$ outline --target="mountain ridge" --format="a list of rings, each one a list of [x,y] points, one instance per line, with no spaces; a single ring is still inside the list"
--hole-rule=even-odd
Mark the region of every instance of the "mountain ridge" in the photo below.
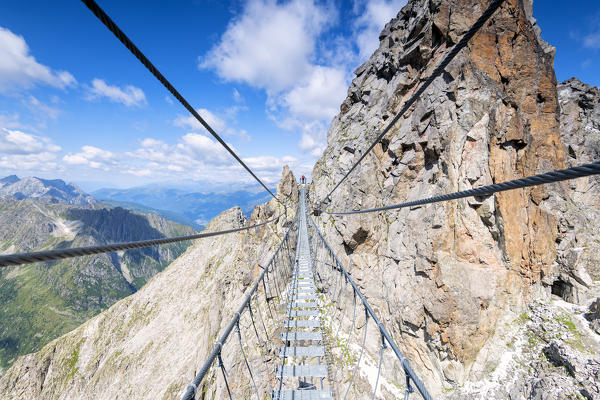
[[[39,198],[47,201],[60,202],[76,205],[83,205],[92,204],[95,202],[94,198],[86,193],[76,185],[72,183],[67,183],[61,179],[55,179],[51,180],[34,177],[26,177],[22,179],[15,175],[11,175],[0,179],[0,196],[11,196],[19,199],[28,198]]]
[[[156,248],[149,248],[12,267],[1,268],[0,274],[0,368],[10,367],[16,356],[37,350],[51,340],[71,330],[118,300],[135,292],[187,248],[188,244],[184,242]],[[96,245],[110,243],[184,235],[194,233],[194,229],[163,219],[157,215],[143,214],[126,210],[120,207],[108,208],[78,188],[59,179],[53,180],[9,176],[1,180],[0,211],[0,253],[4,254]]]
[[[261,191],[238,189],[228,192],[219,192],[201,191],[191,192],[186,190],[157,185],[150,187],[146,186],[123,189],[115,189],[105,188],[96,190],[91,193],[100,200],[132,202],[156,209],[174,212],[194,221],[200,225],[204,225],[221,212],[234,206],[240,206],[245,214],[249,215],[256,204],[265,202],[270,194]]]

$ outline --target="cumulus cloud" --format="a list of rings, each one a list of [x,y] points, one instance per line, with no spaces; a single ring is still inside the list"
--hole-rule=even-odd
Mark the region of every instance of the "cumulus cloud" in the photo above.
[[[49,152],[41,152],[39,153],[24,155],[20,154],[8,155],[0,155],[0,168],[9,170],[22,171],[33,171],[40,172],[38,171],[46,172],[50,171],[55,172],[60,168],[54,160],[56,159],[56,154]]]
[[[92,146],[86,145],[81,148],[81,152],[72,154],[70,153],[61,158],[63,162],[70,165],[75,165],[86,166],[97,169],[109,170],[110,168],[118,163],[117,158],[114,153]]]
[[[226,124],[224,120],[205,108],[201,108],[196,110],[199,114],[217,133],[221,133],[225,128]],[[205,129],[201,123],[192,115],[179,115],[173,122],[174,125],[178,127],[194,130],[205,131]]]
[[[313,66],[311,74],[298,85],[284,95],[284,101],[292,114],[310,119],[323,120],[330,121],[339,111],[339,106],[345,97],[347,90],[347,83],[344,71],[340,69],[320,66]]]
[[[6,28],[0,27],[0,92],[5,92],[16,89],[27,89],[32,87],[36,84],[44,84],[59,88],[63,88],[75,85],[77,80],[67,71],[56,71],[45,65],[38,63],[34,57],[30,54],[29,48],[25,40],[22,36],[15,34]]]
[[[49,138],[6,128],[0,128],[0,168],[20,171],[32,171],[30,170],[42,171],[55,170],[57,166],[54,161],[57,157],[56,153],[61,150],[60,146],[53,143]]]
[[[387,22],[397,15],[401,8],[406,4],[407,0],[369,0],[367,1],[361,1],[355,4],[359,15],[354,24],[357,33],[355,39],[358,47],[360,60],[366,61],[379,46],[379,35]]]
[[[293,86],[297,79],[305,75],[310,70],[310,60],[313,55],[316,39],[336,16],[334,10],[318,5],[313,1],[293,0],[283,4],[273,0],[250,0],[241,15],[230,23],[218,44],[199,60],[199,68],[210,68],[215,70],[220,77],[230,81],[237,81],[261,88],[276,92]]]
[[[214,140],[202,134],[194,133],[188,133],[180,138],[176,144],[168,144],[162,141],[151,138],[147,138],[141,141],[139,148],[131,152],[125,153],[122,159],[127,160],[129,166],[124,169],[126,173],[142,177],[147,176],[149,171],[153,177],[160,178],[206,180],[216,182],[244,182],[250,179],[240,165]],[[284,164],[294,165],[299,162],[296,158],[289,156],[278,157],[266,156],[242,158],[248,165],[260,174],[260,178],[268,182],[274,182],[278,180]]]
[[[195,158],[203,161],[215,164],[226,164],[231,162],[232,158],[226,150],[215,140],[209,138],[201,134],[190,133],[185,135],[181,139],[181,143],[177,144],[177,149],[183,153],[186,153]],[[229,147],[232,148],[234,147],[228,143]]]
[[[88,94],[88,100],[92,100],[104,97],[109,99],[110,101],[123,104],[129,107],[139,107],[146,104],[146,98],[144,93],[141,89],[131,85],[128,85],[123,88],[107,84],[104,80],[96,78],[92,80],[92,85],[89,89]]]
[[[59,151],[62,149],[46,137],[33,135],[21,131],[8,129],[4,128],[0,128],[0,152],[8,154],[16,154],[27,155],[43,153],[54,153]]]
[[[240,110],[245,110],[246,106],[234,106],[225,110],[223,117],[220,116],[204,108],[197,109],[197,111],[204,120],[220,135],[233,136],[237,136],[241,142],[246,142],[250,140],[250,135],[246,130],[233,128],[228,122],[233,121]],[[199,121],[194,116],[179,115],[173,122],[174,125],[181,128],[197,131],[209,133]]]
[[[280,157],[282,158],[271,156],[261,156],[257,157],[253,157],[245,158],[243,160],[250,168],[258,170],[273,170],[280,171],[284,165],[295,164],[298,160],[294,157],[288,156]]]

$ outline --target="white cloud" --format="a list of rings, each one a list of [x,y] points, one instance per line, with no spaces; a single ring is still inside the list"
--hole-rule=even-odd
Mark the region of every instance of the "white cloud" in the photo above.
[[[339,111],[339,106],[346,96],[347,90],[347,82],[345,76],[345,70],[328,67],[316,66],[313,67],[310,75],[297,86],[284,95],[284,100],[290,111],[295,115],[312,119],[330,121]]]
[[[204,162],[223,164],[231,163],[233,159],[231,155],[215,140],[213,140],[201,134],[192,133],[188,133],[181,138],[181,143],[177,144],[177,149],[183,153],[186,153]],[[232,149],[234,147],[228,143],[228,144]]]
[[[361,1],[356,4],[359,16],[354,23],[355,29],[357,33],[355,38],[359,51],[359,56],[362,61],[366,61],[379,46],[379,35],[386,23],[396,16],[402,7],[406,4],[407,0],[368,0],[365,2]]]
[[[44,103],[35,97],[33,96],[29,96],[26,105],[33,113],[38,114],[42,114],[46,116],[51,119],[56,120],[61,112],[60,110],[56,108]]]
[[[4,128],[0,128],[0,152],[8,154],[17,154],[26,155],[44,153],[54,153],[60,151],[61,148],[53,143],[49,138],[34,135],[15,130],[11,130]]]
[[[37,62],[35,58],[29,53],[29,48],[23,37],[15,34],[8,29],[0,27],[0,92],[6,92],[13,89],[30,88],[39,83],[45,84],[59,88],[63,88],[75,85],[77,80],[68,72],[64,71],[54,71],[50,68]]]
[[[152,175],[152,171],[148,169],[129,169],[125,171],[128,174],[140,177],[147,177]]]
[[[217,133],[221,133],[225,128],[225,121],[210,111],[203,108],[201,108],[196,110],[200,115]],[[202,124],[193,116],[180,115],[172,122],[175,126],[189,129],[193,130],[206,131]]]
[[[204,108],[197,109],[197,111],[204,120],[220,135],[237,136],[240,142],[246,142],[250,141],[250,134],[245,130],[236,129],[230,126],[227,121],[234,120],[237,114],[240,110],[246,110],[246,106],[234,106],[225,110],[223,117],[220,116]],[[199,121],[193,116],[179,115],[173,122],[174,125],[181,128],[209,133]]]
[[[123,88],[116,86],[109,85],[103,80],[97,78],[92,80],[92,86],[89,88],[88,99],[91,100],[103,97],[108,98],[111,102],[121,103],[129,107],[136,106],[134,107],[139,107],[146,103],[146,98],[144,93],[141,89],[131,85],[128,85]]]
[[[25,129],[29,128],[24,125],[24,124],[20,122],[20,117],[18,113],[14,113],[10,114],[0,114],[0,127],[2,127],[10,129]]]
[[[214,140],[202,134],[194,133],[188,133],[180,138],[178,143],[172,145],[152,138],[146,138],[140,142],[140,147],[132,152],[125,153],[120,159],[127,164],[123,169],[128,174],[142,177],[151,176],[157,179],[184,179],[203,180],[215,182],[242,182],[251,180],[239,164]],[[298,160],[290,156],[279,157],[265,156],[243,158],[244,162],[260,174],[260,178],[268,182],[277,182],[284,164],[294,165],[298,164]]]
[[[586,35],[583,39],[583,43],[584,47],[590,48],[593,49],[600,49],[600,32],[596,32]]]
[[[108,170],[113,166],[118,164],[117,158],[114,153],[92,146],[86,145],[81,148],[81,152],[73,154],[70,153],[62,157],[63,162],[70,165],[76,165],[87,166],[96,169]]]
[[[305,76],[310,69],[310,60],[313,55],[316,39],[336,16],[333,10],[317,5],[314,1],[294,0],[284,3],[278,3],[274,0],[250,0],[241,15],[230,23],[220,42],[205,56],[200,58],[199,67],[214,69],[220,77],[230,81],[244,82],[252,86],[265,89],[269,92],[277,92],[293,86],[299,77]]]
[[[289,164],[293,164],[298,161],[295,157],[287,156],[280,158],[272,156],[261,156],[257,157],[253,157],[245,158],[243,160],[250,168],[258,170],[264,170],[281,171],[284,165]]]
[[[242,103],[244,102],[244,98],[241,95],[238,90],[234,88],[233,91],[233,97],[235,102],[238,103]]]
[[[326,147],[326,140],[324,130],[320,129],[318,130],[305,130],[301,135],[301,139],[298,144],[301,150],[308,152],[311,156],[316,158],[321,156]]]
[[[21,131],[0,128],[0,168],[19,171],[49,171],[56,170],[57,166],[55,162],[56,153],[62,149],[52,142],[49,138],[41,136],[29,134]]]
[[[356,58],[347,42],[340,37],[329,47],[317,46],[317,41],[338,19],[337,12],[314,1],[292,0],[281,4],[273,0],[250,0],[241,15],[231,21],[220,41],[210,52],[200,59],[200,67],[214,69],[219,76],[225,80],[242,82],[255,87],[264,89],[267,93],[267,108],[269,116],[283,129],[294,131],[302,136],[300,149],[313,156],[322,152],[327,125],[339,111],[339,107],[346,94],[349,81]],[[234,89],[234,100],[239,101],[239,92]]]
[[[0,155],[0,168],[5,169],[19,171],[33,171],[37,172],[41,171],[46,172],[55,172],[60,168],[55,161],[57,154],[49,152],[39,152],[41,153],[22,155],[24,154],[4,155]]]

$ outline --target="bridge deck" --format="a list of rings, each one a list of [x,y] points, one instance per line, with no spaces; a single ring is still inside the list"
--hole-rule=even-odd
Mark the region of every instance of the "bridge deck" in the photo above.
[[[323,345],[323,333],[321,329],[321,314],[313,272],[314,265],[311,258],[307,227],[305,195],[305,191],[301,188],[300,197],[298,239],[294,269],[288,291],[290,295],[290,300],[287,306],[286,316],[280,337],[284,344],[279,350],[279,355],[282,359],[282,364],[276,367],[275,374],[280,381],[272,393],[271,398],[279,400],[307,400],[332,399],[331,390],[325,390],[324,380],[328,377],[328,366],[325,360],[326,349]],[[290,347],[285,347],[286,343],[293,341],[294,345]],[[309,377],[311,382],[303,381]]]

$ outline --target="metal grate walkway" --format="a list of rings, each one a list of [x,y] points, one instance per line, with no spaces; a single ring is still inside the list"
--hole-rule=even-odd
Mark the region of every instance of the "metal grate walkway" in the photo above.
[[[282,359],[282,364],[276,367],[275,373],[279,381],[278,390],[274,390],[271,397],[275,400],[303,400],[332,399],[332,393],[330,388],[325,388],[324,381],[328,376],[328,366],[325,360],[325,350],[320,320],[321,317],[313,274],[313,263],[311,258],[307,227],[305,203],[305,190],[303,187],[300,192],[298,223],[299,221],[298,241],[294,269],[289,289],[289,301],[281,335],[284,346],[279,349],[279,354]]]

